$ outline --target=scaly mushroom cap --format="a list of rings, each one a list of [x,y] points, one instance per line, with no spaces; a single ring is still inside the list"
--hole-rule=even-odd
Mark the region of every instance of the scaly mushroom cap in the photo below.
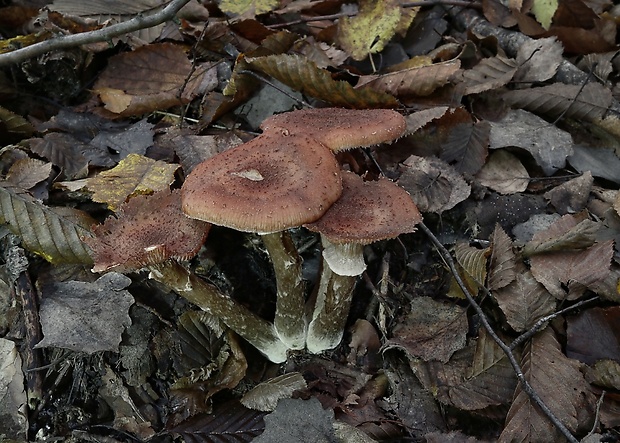
[[[343,191],[341,196],[319,220],[303,225],[308,229],[315,232],[319,232],[331,242],[335,244],[355,243],[364,245],[377,241],[396,237],[401,234],[415,231],[417,224],[422,220],[422,216],[408,193],[402,188],[385,177],[375,181],[364,182],[360,176],[351,172],[342,171]]]
[[[331,149],[335,152],[358,147],[365,147],[382,143],[391,142],[402,136],[406,129],[406,122],[403,116],[397,112],[385,109],[363,110],[354,110],[338,108],[323,108],[319,109],[308,109],[279,114],[267,119],[260,125],[264,132],[280,131],[290,134],[305,134],[316,139]]]
[[[317,220],[340,196],[342,189],[339,166],[332,152],[317,141],[306,135],[286,135],[278,132],[261,135],[250,141],[213,157],[198,165],[188,176],[182,188],[182,209],[190,217],[247,232],[272,233]]]
[[[93,272],[100,272],[111,269],[121,272],[136,270],[149,265],[160,263],[171,258],[182,260],[190,258],[198,252],[208,233],[210,224],[186,217],[181,210],[179,189],[174,191],[164,190],[150,196],[142,195],[134,197],[120,207],[118,217],[109,217],[104,223],[93,228],[94,238],[86,238],[85,241],[92,250],[94,262]]]

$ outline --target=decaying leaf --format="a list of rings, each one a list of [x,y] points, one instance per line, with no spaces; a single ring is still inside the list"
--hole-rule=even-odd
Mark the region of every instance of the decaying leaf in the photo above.
[[[87,186],[93,193],[92,199],[97,202],[106,203],[110,209],[117,210],[122,203],[132,196],[143,194],[150,194],[156,191],[166,189],[174,182],[174,174],[180,165],[158,161],[136,154],[130,154],[115,167],[103,172],[88,180]]]
[[[520,82],[540,82],[548,80],[554,76],[563,59],[562,57],[564,49],[554,36],[548,38],[532,39],[520,46],[516,58],[518,68],[513,81]]]
[[[499,55],[494,57],[484,59],[471,69],[463,70],[460,74],[460,78],[465,87],[464,95],[480,93],[489,90],[495,89],[505,85],[512,79],[517,70],[517,63],[513,60]]]
[[[487,259],[491,252],[490,248],[480,249],[470,245],[466,242],[460,241],[455,246],[454,251],[457,262],[466,275],[469,288],[472,294],[477,294],[480,287],[485,285],[487,270]]]
[[[512,194],[525,191],[529,183],[529,176],[528,172],[519,159],[508,151],[500,148],[492,153],[480,171],[476,174],[476,178],[479,183],[492,189],[502,194]]]
[[[420,111],[409,114],[406,118],[407,123],[407,127],[406,134],[411,134],[415,132],[419,129],[423,127],[430,122],[436,119],[440,118],[450,109],[446,106],[440,106]]]
[[[569,359],[563,354],[552,329],[548,328],[534,336],[523,352],[522,363],[523,374],[545,403],[559,420],[572,432],[591,426],[593,398],[588,384],[579,370],[580,363]],[[500,437],[499,442],[523,441],[538,442],[561,441],[561,434],[520,387],[517,387],[515,397],[508,414],[505,427]]]
[[[0,338],[0,415],[3,421],[0,428],[6,439],[25,440],[28,428],[27,399],[25,388],[24,377],[22,369],[22,360],[16,344],[12,341],[5,338]]]
[[[87,145],[82,143],[70,135],[61,133],[52,132],[45,135],[44,138],[29,139],[29,145],[32,151],[43,157],[45,157],[55,165],[61,168],[67,179],[76,179],[85,178],[88,173],[88,159],[82,154],[82,150],[86,149]]]
[[[327,442],[336,441],[333,426],[333,411],[323,409],[320,402],[314,397],[309,400],[295,399],[281,399],[275,411],[265,417],[265,432],[252,441],[258,443],[275,443],[283,441],[294,442]]]
[[[490,239],[491,243],[491,254],[489,262],[489,273],[487,283],[490,291],[502,288],[513,282],[517,274],[516,256],[512,248],[512,240],[497,223]]]
[[[616,306],[604,307],[596,307],[567,318],[567,333],[566,354],[570,357],[592,366],[597,360],[614,360],[620,363],[620,307]],[[596,336],[596,340],[591,339]]]
[[[413,96],[418,96],[423,97],[432,94],[435,90],[449,82],[460,67],[460,60],[450,60],[450,61],[428,65],[429,66],[414,67],[396,71],[381,75],[362,77],[356,88],[369,88],[388,93],[394,96],[403,98]]]
[[[464,410],[478,410],[492,405],[496,406],[510,403],[516,384],[516,378],[507,358],[499,346],[482,330],[476,344],[457,351],[446,365],[436,361],[425,362],[417,361],[410,362],[415,373],[426,389],[434,393],[440,402]]]
[[[500,308],[504,314],[509,325],[518,332],[522,332],[530,328],[541,318],[554,312],[556,305],[556,300],[543,286],[534,279],[530,272],[526,272],[517,274],[514,281],[502,288],[497,290],[492,293]]]
[[[563,131],[531,113],[521,110],[516,110],[508,113],[502,120],[495,122],[489,122],[491,127],[490,134],[490,148],[495,149],[507,147],[517,147],[527,150],[534,158],[546,174],[550,175],[559,169],[565,166],[567,156],[572,155],[572,137],[567,132]]]
[[[594,121],[603,117],[611,103],[611,91],[599,83],[587,83],[583,88],[579,85],[570,85],[557,83],[552,85],[528,89],[509,91],[502,96],[511,106],[546,115],[556,118],[562,115],[569,118]]]
[[[397,183],[409,192],[421,212],[433,212],[440,213],[450,209],[468,197],[471,191],[471,187],[452,167],[441,160],[433,157],[420,157],[411,155],[400,167],[402,173]]]
[[[588,202],[594,181],[592,174],[588,171],[579,176],[553,188],[543,195],[547,198],[559,214],[576,213],[583,210]]]
[[[567,214],[554,222],[545,229],[535,233],[530,242],[525,245],[522,251],[522,255],[529,256],[541,253],[565,251],[583,250],[591,246],[596,242],[597,234],[602,228],[601,224],[588,219],[582,219],[582,218]]]
[[[361,0],[360,5],[360,12],[354,17],[344,17],[340,19],[338,30],[338,40],[343,49],[347,51],[354,60],[362,60],[370,54],[380,52],[395,34],[401,17],[401,12],[399,3],[393,0],[376,1],[368,0]]]
[[[15,186],[24,189],[30,189],[39,183],[49,178],[52,168],[52,164],[33,158],[24,158],[13,163],[6,176],[6,180]]]
[[[246,443],[254,441],[256,437],[262,433],[265,428],[264,419],[266,413],[245,408],[237,401],[229,401],[223,404],[216,404],[212,414],[200,414],[169,428],[168,432],[181,436],[186,442],[216,441],[220,442],[231,441]]]
[[[259,70],[273,77],[292,88],[310,96],[321,100],[336,106],[360,109],[382,107],[397,107],[397,100],[391,95],[370,89],[355,89],[348,82],[333,80],[330,74],[327,70],[320,69],[312,62],[305,58],[294,55],[283,54],[263,57],[251,58],[246,59],[249,66]]]
[[[67,263],[79,263],[88,264],[92,262],[88,249],[81,239],[90,237],[90,227],[96,222],[84,212],[64,207],[52,209],[38,201],[21,189],[4,182],[0,187],[0,222],[7,224],[12,233],[20,237],[24,246],[30,251],[39,255],[54,264]]]
[[[30,136],[34,133],[34,128],[27,120],[3,107],[0,105],[0,121],[6,131],[17,139],[26,138]]]
[[[268,412],[275,410],[279,400],[290,397],[294,391],[306,388],[306,383],[302,375],[297,372],[291,372],[273,378],[258,385],[244,395],[240,401],[245,406],[252,409]]]
[[[613,240],[608,240],[594,245],[582,251],[565,251],[535,255],[530,258],[531,270],[536,279],[540,282],[559,300],[573,300],[579,298],[588,287],[596,291],[596,285],[607,277],[610,271],[611,258],[613,254]]]
[[[167,43],[160,43],[143,46],[131,52],[123,53],[111,58],[107,67],[95,83],[94,90],[100,97],[109,111],[124,116],[139,115],[185,103],[200,93],[216,85],[215,71],[197,69],[189,81],[186,80],[192,71],[192,66],[182,48],[178,45]]]
[[[44,338],[35,347],[55,347],[68,349],[79,352],[93,353],[103,351],[118,352],[118,348],[124,328],[132,324],[127,310],[135,302],[129,291],[123,290],[131,283],[131,279],[119,273],[108,273],[93,283],[75,281],[52,283],[44,288],[40,311],[41,323]]]
[[[437,360],[444,363],[448,361],[453,353],[465,346],[465,335],[467,331],[467,320],[464,309],[455,305],[450,306],[433,300],[427,297],[420,297],[412,300],[411,311],[404,320],[394,328],[393,336],[386,345],[386,349],[395,348],[402,349],[412,358],[420,358],[426,361],[431,360]]]

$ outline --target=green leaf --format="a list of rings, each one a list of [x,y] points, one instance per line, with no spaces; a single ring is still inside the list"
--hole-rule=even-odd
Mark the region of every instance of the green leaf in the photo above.
[[[42,204],[23,190],[12,186],[4,181],[0,186],[0,222],[7,224],[11,232],[20,237],[25,248],[32,252],[41,256],[53,264],[68,263],[78,263],[91,264],[92,260],[86,246],[81,239],[85,237],[90,237],[90,226],[97,223],[84,212],[68,208],[58,208],[52,209]]]
[[[336,106],[359,109],[371,108],[394,107],[399,104],[392,95],[369,89],[356,89],[347,82],[333,80],[328,71],[317,67],[315,63],[306,58],[295,55],[283,54],[252,58],[246,58],[249,67],[256,69],[305,94]]]

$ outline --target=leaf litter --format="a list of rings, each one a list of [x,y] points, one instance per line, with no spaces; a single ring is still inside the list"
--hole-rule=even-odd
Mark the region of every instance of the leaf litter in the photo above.
[[[620,427],[620,333],[617,320],[620,295],[620,198],[616,42],[617,13],[610,2],[514,2],[510,8],[486,1],[456,15],[427,5],[413,7],[386,0],[345,5],[329,1],[281,3],[257,0],[206,5],[189,3],[175,20],[106,42],[59,50],[0,71],[3,183],[0,187],[3,231],[1,275],[11,302],[0,305],[2,351],[0,381],[1,433],[12,439],[139,439],[199,441],[560,441],[592,434],[613,438]],[[342,344],[319,355],[294,350],[285,364],[274,364],[222,323],[142,272],[120,266],[129,248],[135,257],[157,255],[185,231],[156,225],[171,210],[182,228],[179,188],[196,164],[256,137],[261,122],[254,118],[290,110],[294,107],[392,108],[407,118],[407,133],[393,143],[337,153],[340,166],[371,181],[385,175],[407,191],[424,216],[424,222],[453,254],[457,276],[421,231],[364,247],[367,270],[358,280]],[[271,263],[257,235],[216,227],[193,258],[184,254],[172,268],[177,293],[198,279],[269,326],[276,309],[276,284]],[[95,30],[112,19],[124,22],[140,11],[157,11],[163,2],[90,2],[56,1],[45,11],[18,5],[0,7],[0,23],[13,45],[0,45],[0,57],[55,32],[69,34]],[[321,241],[302,227],[291,231],[285,247],[298,251],[309,308],[320,273]],[[105,270],[99,242],[104,238],[117,271],[95,276],[89,269]],[[134,233],[133,240],[117,245],[108,236],[117,224]],[[466,34],[457,32],[454,24],[477,9],[483,10]],[[553,424],[528,393],[525,380],[562,425]],[[28,35],[27,21],[34,17],[46,32]],[[468,304],[457,280],[462,281],[481,311]],[[43,338],[16,348],[13,343],[38,334]],[[514,362],[495,341],[496,337],[509,346]],[[580,75],[566,81],[567,66]],[[584,56],[576,68],[570,63],[576,54]],[[23,374],[27,390],[17,389]],[[488,35],[476,34],[483,25]]]

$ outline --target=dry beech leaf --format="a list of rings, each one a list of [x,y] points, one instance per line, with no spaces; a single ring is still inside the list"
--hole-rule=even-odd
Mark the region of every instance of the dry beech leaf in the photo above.
[[[440,213],[450,209],[468,197],[471,191],[471,187],[467,183],[450,165],[434,157],[426,157],[410,156],[399,168],[402,173],[397,183],[409,192],[421,212],[431,212]]]
[[[180,165],[166,163],[135,154],[130,154],[116,166],[108,171],[103,172],[88,180],[87,188],[94,192],[92,199],[97,202],[106,203],[111,210],[115,210],[132,195],[150,194],[156,191],[166,189],[174,182],[174,174]]]
[[[430,122],[443,116],[447,112],[449,108],[446,106],[440,106],[412,113],[406,117],[407,126],[406,135],[411,134],[423,127]]]
[[[460,79],[465,87],[464,94],[466,95],[479,93],[499,88],[510,82],[517,70],[517,64],[513,59],[509,59],[499,55],[493,57],[484,59],[472,68],[461,71]]]
[[[542,82],[550,79],[554,76],[563,60],[564,47],[560,44],[554,36],[549,38],[531,39],[519,46],[516,58],[516,65],[518,69],[514,77],[514,82]]]
[[[90,141],[89,145],[100,149],[104,156],[110,152],[116,153],[113,157],[122,159],[126,157],[130,154],[137,154],[144,155],[149,147],[153,145],[154,137],[154,124],[148,122],[146,118],[119,130],[107,130],[101,131]],[[92,163],[91,157],[92,153],[89,154],[85,149],[84,151],[85,155],[89,155],[89,159]]]
[[[495,151],[490,155],[488,160],[476,175],[476,179],[481,185],[486,186],[502,194],[513,194],[525,191],[529,183],[529,175],[526,169],[518,158],[505,150],[501,149]]]
[[[444,363],[448,361],[454,352],[464,347],[467,330],[467,318],[465,310],[459,306],[446,304],[435,301],[427,297],[419,297],[412,300],[411,311],[404,320],[393,329],[393,336],[386,345],[386,349],[396,348],[405,351],[410,359],[419,358],[426,361],[431,360],[437,360]]]
[[[570,357],[592,366],[596,361],[606,359],[620,361],[620,306],[612,306],[604,308],[596,307],[582,312],[575,316],[567,317],[567,333],[566,354]]]
[[[245,408],[237,401],[229,401],[224,403],[216,402],[212,414],[199,414],[169,428],[168,432],[182,437],[184,441],[197,443],[204,442],[232,442],[247,443],[251,442],[265,430],[264,420],[266,413]]]
[[[589,386],[579,369],[580,365],[577,361],[568,359],[563,353],[551,327],[547,328],[532,338],[530,343],[525,346],[521,363],[525,378],[553,413],[573,434],[580,428],[587,427],[591,423],[583,422],[584,418],[588,421],[593,420],[592,407],[594,402]],[[498,442],[531,441],[562,441],[561,434],[521,388],[517,387],[516,394],[506,419],[506,425]]]
[[[94,91],[99,94],[107,109],[122,116],[139,115],[185,103],[217,84],[216,71],[203,68],[197,69],[186,85],[187,78],[192,71],[192,66],[181,46],[169,43],[157,43],[143,46],[131,52],[123,53],[110,58],[107,68],[102,72],[94,86]]]
[[[401,10],[398,2],[391,0],[376,2],[369,0],[361,0],[359,7],[359,12],[353,17],[343,17],[339,20],[338,29],[338,40],[342,48],[349,53],[354,60],[360,61],[364,59],[370,54],[380,52],[396,33],[401,17]]]
[[[6,176],[6,180],[17,187],[24,189],[29,189],[48,178],[52,170],[52,164],[33,158],[26,158],[17,161],[11,166]]]
[[[571,85],[556,83],[552,85],[537,88],[509,91],[503,94],[504,100],[513,107],[525,109],[529,111],[554,117],[562,116],[578,120],[595,121],[602,118],[607,111],[611,103],[612,97],[611,91],[599,83],[588,83],[583,88],[579,85]]]
[[[591,371],[588,372],[588,379],[592,384],[614,390],[620,390],[620,363],[615,360],[598,360],[593,366]]]
[[[567,250],[582,250],[594,245],[598,233],[602,228],[601,224],[588,219],[581,220],[572,215],[565,215],[546,228],[534,234],[531,241],[526,244],[521,253],[526,256],[550,252],[563,252]]]
[[[79,263],[88,264],[92,262],[87,246],[83,243],[83,239],[91,236],[90,228],[96,221],[84,212],[75,209],[64,207],[52,208],[43,204],[28,194],[23,189],[14,187],[5,181],[0,186],[0,223],[6,223],[11,232],[20,237],[25,248],[54,264],[69,263]]]
[[[88,173],[88,159],[81,153],[87,146],[70,135],[56,132],[46,134],[43,138],[33,139],[29,140],[30,149],[37,154],[47,159],[57,166],[61,168],[64,175],[67,179],[78,179],[85,178]]]
[[[528,151],[547,175],[551,175],[556,171],[564,167],[566,163],[566,158],[572,154],[572,148],[573,144],[571,135],[530,112],[519,110],[512,110],[502,120],[495,122],[489,122],[491,127],[490,134],[490,148],[495,149],[507,147],[518,147]]]
[[[497,223],[490,239],[491,243],[491,254],[489,262],[488,289],[492,291],[502,288],[514,281],[517,273],[516,256],[512,248],[512,241],[498,223]]]
[[[515,278],[510,284],[492,292],[509,325],[517,332],[523,332],[531,327],[541,318],[554,312],[556,305],[556,300],[541,284],[537,282],[529,272],[517,274]]]
[[[448,132],[447,138],[441,143],[441,153],[440,158],[449,164],[454,166],[456,170],[462,173],[473,175],[477,173],[485,163],[488,152],[490,128],[489,124],[483,120],[475,123],[471,122],[461,122],[452,127],[447,128]]]
[[[594,181],[591,171],[587,171],[579,176],[553,188],[543,195],[556,209],[559,214],[576,213],[583,210],[586,206],[588,202]]]
[[[267,412],[275,410],[279,400],[286,398],[290,398],[294,391],[307,388],[306,382],[302,375],[297,372],[292,372],[286,374],[280,375],[258,385],[246,393],[240,400],[242,404],[248,408]]]
[[[5,131],[19,139],[30,137],[35,131],[33,126],[24,118],[12,112],[1,106],[0,107],[0,121],[4,127],[3,132]]]
[[[388,94],[370,89],[355,89],[348,82],[333,80],[330,73],[326,70],[320,69],[312,62],[302,57],[294,55],[282,54],[253,58],[247,58],[246,61],[250,67],[257,69],[278,80],[290,87],[305,94],[336,106],[359,109],[386,107],[396,107],[398,103],[394,97]]]
[[[436,361],[411,361],[410,363],[416,375],[426,389],[434,393],[440,402],[466,411],[483,409],[489,406],[505,405],[510,403],[516,384],[516,377],[510,363],[501,349],[488,335],[486,331],[482,330],[476,344],[457,351],[447,363],[443,363]]]
[[[366,76],[361,78],[356,88],[360,89],[364,89],[368,88],[387,93],[397,97],[421,96],[422,97],[430,95],[438,88],[450,82],[453,77],[460,67],[460,59],[419,67],[414,67],[386,74],[375,76]]]
[[[478,293],[477,289],[485,284],[487,272],[487,259],[491,252],[490,248],[481,249],[471,246],[466,242],[461,241],[456,244],[454,249],[455,257],[458,263],[467,274],[471,277],[478,287],[473,293]]]
[[[594,245],[582,251],[561,251],[535,255],[530,258],[531,271],[535,278],[546,287],[548,291],[560,300],[574,300],[582,296],[586,289],[596,290],[598,284],[605,280],[610,271],[610,265],[613,254],[613,240],[609,240]]]
[[[93,283],[77,281],[55,282],[43,288],[44,297],[42,299],[40,312],[42,332],[45,338],[34,347],[55,347],[68,349],[78,352],[93,353],[103,351],[118,352],[118,348],[124,328],[132,324],[128,311],[134,300],[130,293],[124,289],[131,283],[131,279],[121,274],[112,272],[104,275]]]

